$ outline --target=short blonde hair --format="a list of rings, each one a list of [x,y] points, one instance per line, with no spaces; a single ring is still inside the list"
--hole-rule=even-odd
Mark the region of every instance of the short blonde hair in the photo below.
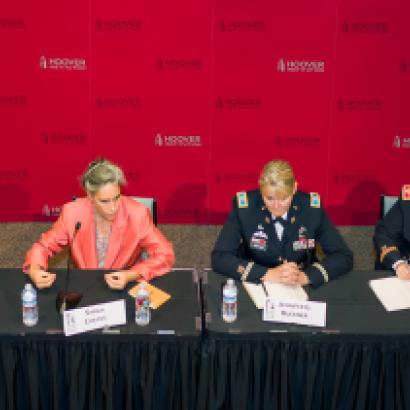
[[[260,175],[259,182],[259,186],[261,190],[267,188],[273,189],[275,192],[281,196],[286,197],[292,194],[295,186],[295,179],[292,167],[288,162],[281,160],[272,160],[265,165]]]
[[[109,183],[116,183],[121,186],[125,184],[126,182],[122,169],[118,166],[107,160],[103,158],[98,158],[92,162],[88,165],[87,169],[81,177],[80,181],[82,186],[86,192],[93,195],[103,186]]]

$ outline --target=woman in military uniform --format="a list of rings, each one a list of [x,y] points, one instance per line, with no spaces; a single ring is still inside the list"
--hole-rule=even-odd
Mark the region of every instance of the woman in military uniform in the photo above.
[[[398,200],[384,217],[376,226],[375,231],[374,241],[381,265],[386,269],[393,269],[399,278],[404,279],[410,279],[410,267],[408,260],[410,253],[410,185],[404,185],[402,189],[401,195]]]
[[[253,282],[269,281],[287,284],[311,285],[317,287],[342,274],[351,270],[353,263],[353,256],[342,237],[321,207],[319,194],[315,193],[308,194],[298,191],[293,171],[289,163],[279,160],[273,160],[266,164],[259,179],[259,189],[247,192],[239,192],[234,199],[232,209],[212,252],[212,265],[214,271],[238,280]],[[320,262],[316,255],[316,248],[319,243],[325,255]]]

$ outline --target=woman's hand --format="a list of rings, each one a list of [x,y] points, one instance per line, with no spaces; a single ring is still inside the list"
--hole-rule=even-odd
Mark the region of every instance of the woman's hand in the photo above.
[[[268,269],[267,273],[262,277],[261,281],[267,281],[285,284],[288,285],[299,285],[303,286],[309,284],[309,279],[305,273],[300,270],[295,262],[284,262],[284,263],[274,268]]]
[[[130,271],[118,271],[114,272],[111,272],[104,275],[105,280],[107,284],[111,289],[115,289],[120,290],[125,288],[128,283],[129,282],[133,280],[135,280],[134,281],[138,279],[138,275],[136,272]]]
[[[407,262],[403,261],[402,263],[398,264],[398,266],[396,268],[396,275],[401,279],[405,280],[409,280],[410,278],[410,266]]]
[[[54,273],[49,272],[45,271],[41,268],[39,266],[33,265],[29,268],[28,274],[32,281],[38,289],[49,288],[54,282],[56,278],[56,274]]]

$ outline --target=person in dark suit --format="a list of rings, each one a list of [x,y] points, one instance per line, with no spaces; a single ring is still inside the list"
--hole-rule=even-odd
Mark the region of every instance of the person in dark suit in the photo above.
[[[410,280],[410,267],[408,260],[410,253],[410,185],[403,185],[401,194],[398,200],[384,217],[378,223],[375,228],[374,241],[379,260],[383,268],[388,269],[393,269],[399,278]]]
[[[281,160],[273,160],[266,164],[259,179],[259,189],[247,192],[238,192],[233,201],[232,209],[212,251],[212,267],[215,272],[239,280],[252,282],[269,281],[292,285],[296,284],[317,287],[330,280],[351,270],[353,263],[353,254],[321,206],[319,193],[306,194],[297,190],[297,185],[292,168],[289,163]],[[319,243],[325,255],[319,262],[316,252]]]

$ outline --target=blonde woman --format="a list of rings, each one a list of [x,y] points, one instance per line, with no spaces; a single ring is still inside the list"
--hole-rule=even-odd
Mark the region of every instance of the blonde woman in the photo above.
[[[281,160],[273,160],[266,164],[261,173],[259,180],[259,189],[247,192],[238,192],[233,201],[232,209],[212,252],[212,265],[214,271],[238,280],[254,282],[269,281],[292,285],[296,284],[317,287],[339,275],[346,273],[352,268],[353,256],[343,239],[321,206],[320,197],[317,193],[304,193],[299,191],[292,168],[289,163]],[[325,254],[324,258],[319,261],[316,252],[318,243]]]
[[[116,165],[105,159],[99,159],[91,162],[81,178],[81,183],[86,196],[64,205],[58,219],[49,231],[43,234],[27,253],[23,269],[27,273],[38,288],[49,288],[55,280],[56,275],[48,271],[48,259],[70,245],[72,258],[76,267],[80,269],[94,269],[98,268],[112,271],[105,274],[105,281],[110,288],[123,289],[129,281],[147,280],[164,274],[172,268],[175,258],[172,245],[153,224],[149,210],[143,205],[130,198],[121,195],[121,187],[126,183],[123,171]],[[143,260],[139,257],[144,249],[149,257]]]

